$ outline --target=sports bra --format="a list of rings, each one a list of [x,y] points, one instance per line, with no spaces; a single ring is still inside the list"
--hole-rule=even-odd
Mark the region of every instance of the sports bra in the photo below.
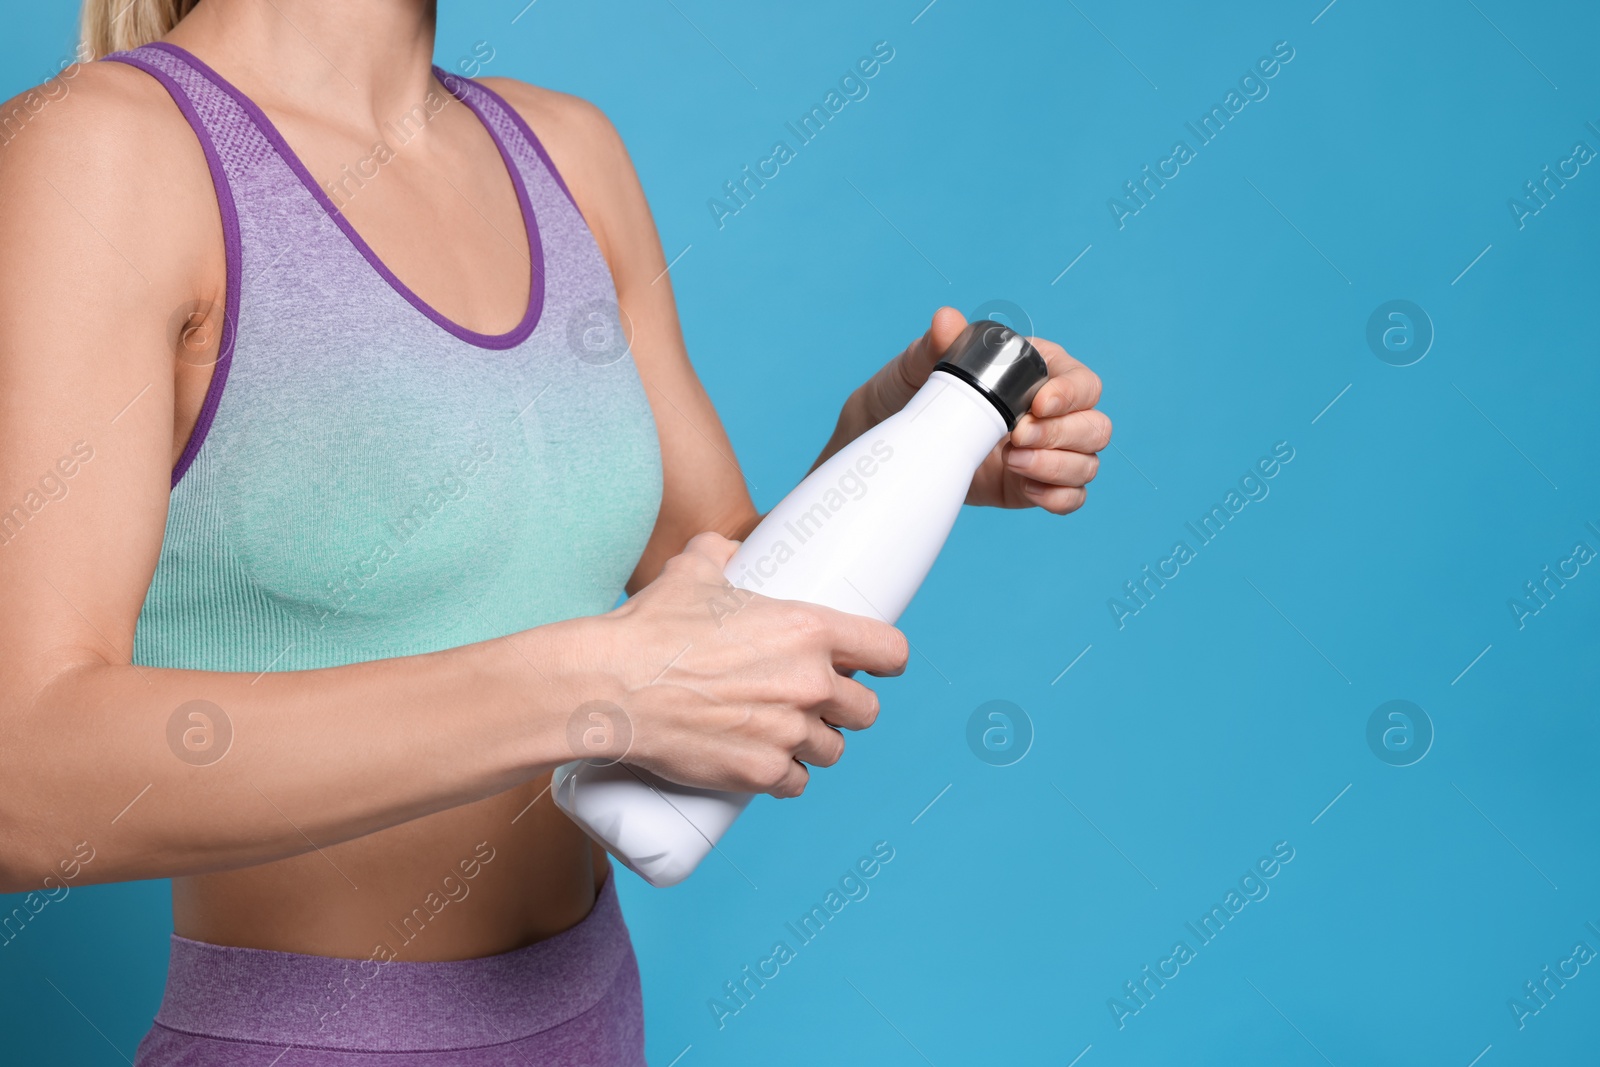
[[[133,662],[149,666],[250,673],[318,668],[437,651],[612,608],[636,565],[655,523],[663,487],[659,442],[644,388],[623,336],[611,273],[574,201],[533,131],[503,99],[480,83],[434,68],[440,83],[484,123],[509,171],[525,224],[531,264],[528,306],[521,322],[506,334],[479,334],[445,317],[406,287],[360,237],[257,105],[192,54],[164,42],[105,57],[150,73],[164,86],[197,134],[213,179],[225,242],[227,279],[219,358],[194,432],[175,467],[161,552],[137,623]]]

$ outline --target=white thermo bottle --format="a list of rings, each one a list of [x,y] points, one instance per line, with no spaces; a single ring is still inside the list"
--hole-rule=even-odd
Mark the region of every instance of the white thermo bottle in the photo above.
[[[1044,360],[1024,338],[999,323],[981,319],[966,328],[905,407],[837,452],[805,478],[746,538],[724,571],[731,585],[777,599],[802,600],[893,623],[902,613],[938,555],[960,511],[976,469],[1026,410],[1049,374]],[[750,795],[683,786],[624,763],[577,761],[558,768],[552,781],[556,804],[615,857],[654,886],[671,886],[688,876],[748,804]]]

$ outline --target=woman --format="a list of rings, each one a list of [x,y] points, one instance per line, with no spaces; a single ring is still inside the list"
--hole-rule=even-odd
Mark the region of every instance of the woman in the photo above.
[[[598,109],[571,97],[500,78],[471,82],[433,70],[433,0],[86,0],[87,63],[0,153],[0,485],[0,597],[0,891],[171,876],[175,931],[166,997],[137,1062],[247,1064],[315,1062],[518,1063],[642,1063],[638,974],[606,858],[545,798],[551,768],[576,755],[568,729],[581,705],[609,700],[632,722],[631,762],[687,784],[793,796],[878,714],[876,696],[849,673],[897,674],[908,648],[896,629],[873,620],[761,597],[719,621],[710,609],[735,542],[758,521],[718,419],[685,354],[654,223],[621,141]],[[969,503],[1067,512],[1079,506],[1109,432],[1092,372],[1041,341],[1053,373],[1014,435],[977,473]],[[924,335],[848,397],[824,456],[903,405],[964,322],[946,307]]]

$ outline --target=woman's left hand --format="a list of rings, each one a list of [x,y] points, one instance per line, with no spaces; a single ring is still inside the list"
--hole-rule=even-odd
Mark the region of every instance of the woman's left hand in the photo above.
[[[1099,464],[1098,452],[1110,444],[1112,421],[1095,407],[1101,396],[1100,377],[1052,341],[1029,337],[1049,367],[1050,375],[1011,434],[1002,440],[978,468],[966,499],[968,504],[1012,508],[1037,506],[1056,514],[1066,514],[1083,506],[1087,484],[1095,477]],[[873,426],[902,408],[927,380],[934,366],[966,325],[964,316],[952,307],[938,309],[927,332],[864,384],[853,399],[865,408],[861,415]]]

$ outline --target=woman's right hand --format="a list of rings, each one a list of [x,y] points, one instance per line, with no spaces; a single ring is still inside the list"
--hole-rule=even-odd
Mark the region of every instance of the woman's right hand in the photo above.
[[[810,778],[806,765],[832,766],[844,752],[841,729],[862,730],[875,722],[879,707],[875,692],[846,674],[857,670],[878,676],[900,675],[908,659],[908,642],[896,628],[881,621],[799,601],[777,600],[731,586],[722,573],[739,544],[709,532],[694,537],[680,554],[667,561],[659,577],[612,612],[595,619],[595,639],[584,654],[611,702],[621,709],[627,728],[608,732],[611,743],[622,751],[583,751],[579,756],[617,759],[686,785],[786,797],[800,796]]]

